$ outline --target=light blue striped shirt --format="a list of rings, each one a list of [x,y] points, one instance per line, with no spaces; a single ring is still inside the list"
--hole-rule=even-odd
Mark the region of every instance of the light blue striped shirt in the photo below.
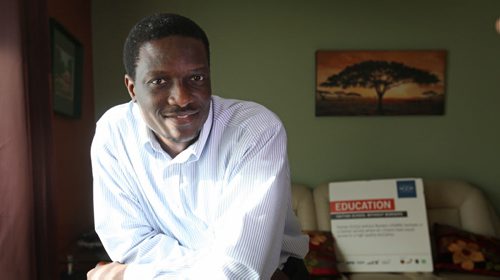
[[[232,100],[212,96],[210,113],[197,141],[173,158],[163,151],[153,134],[142,119],[139,107],[133,102],[116,106],[107,111],[98,122],[91,149],[92,167],[94,182],[94,210],[96,230],[112,260],[128,264],[124,279],[269,279],[275,270],[290,256],[303,258],[308,249],[308,237],[301,233],[299,225],[292,211],[286,133],[280,120],[271,112],[262,106],[252,102]]]

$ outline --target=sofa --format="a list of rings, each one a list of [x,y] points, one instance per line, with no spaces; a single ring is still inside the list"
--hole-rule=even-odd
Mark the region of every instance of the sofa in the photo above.
[[[459,180],[424,180],[424,190],[431,241],[434,240],[432,230],[435,223],[451,226],[473,234],[490,237],[500,238],[500,221],[491,204],[479,188],[467,182]],[[331,231],[329,207],[328,182],[312,188],[301,184],[293,183],[292,188],[292,206],[304,232],[319,231]],[[411,273],[343,273],[337,278],[344,279],[469,279],[487,280],[500,279],[500,276],[488,276],[459,271],[444,271],[435,269],[432,273],[415,272]]]

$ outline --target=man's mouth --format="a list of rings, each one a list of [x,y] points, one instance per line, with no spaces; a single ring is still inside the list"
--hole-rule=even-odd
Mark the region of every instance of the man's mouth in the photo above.
[[[194,115],[198,112],[194,110],[189,110],[191,111],[185,111],[174,114],[174,117],[179,118],[186,118],[190,116]]]
[[[164,114],[164,117],[175,121],[180,123],[181,124],[185,124],[191,122],[198,114],[198,110],[185,110],[187,111],[182,111]]]

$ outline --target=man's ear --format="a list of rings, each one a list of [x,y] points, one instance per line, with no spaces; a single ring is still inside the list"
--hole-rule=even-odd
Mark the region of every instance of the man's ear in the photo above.
[[[133,79],[127,74],[125,74],[124,79],[125,85],[133,102],[136,102],[135,87]]]

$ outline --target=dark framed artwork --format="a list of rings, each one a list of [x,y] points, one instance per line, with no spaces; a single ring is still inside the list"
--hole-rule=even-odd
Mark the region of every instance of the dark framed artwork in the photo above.
[[[50,23],[51,47],[51,69],[53,105],[55,112],[69,117],[76,118],[80,117],[81,109],[82,83],[83,77],[83,49],[81,43],[73,36],[60,24],[51,18]]]
[[[445,108],[445,84],[446,58],[447,52],[442,50],[380,51],[353,51],[319,50],[316,54],[316,79],[315,108],[316,116],[349,116],[364,115],[368,116],[397,115],[443,115]]]

